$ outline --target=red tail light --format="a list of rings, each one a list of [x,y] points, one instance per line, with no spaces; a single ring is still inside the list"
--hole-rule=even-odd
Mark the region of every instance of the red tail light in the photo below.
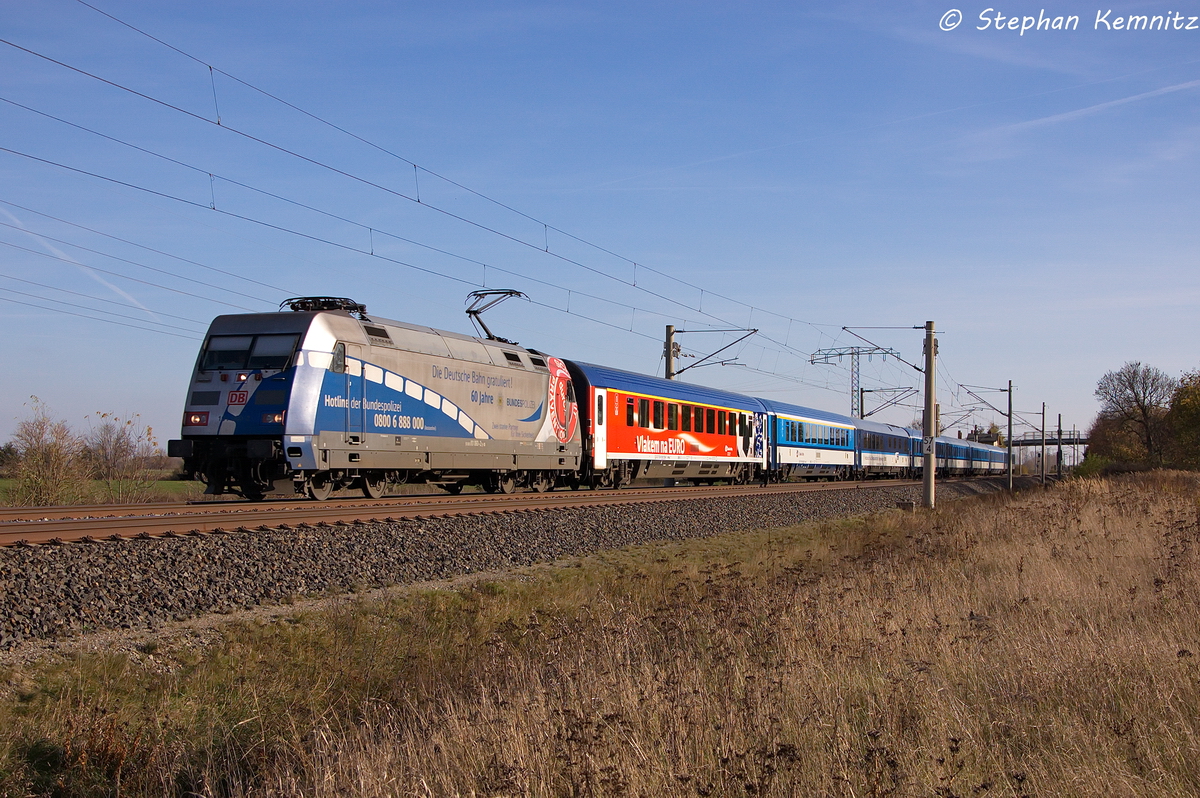
[[[184,416],[183,427],[207,426],[209,421],[209,411],[199,411],[197,412],[186,412]]]

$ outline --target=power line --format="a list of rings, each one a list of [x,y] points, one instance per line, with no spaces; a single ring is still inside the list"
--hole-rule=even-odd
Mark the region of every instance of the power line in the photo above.
[[[559,229],[553,228],[558,232],[609,254],[633,265],[635,269],[639,266],[700,292],[700,300],[697,306],[693,307],[684,302],[637,285],[636,281],[623,280],[605,271],[549,250],[548,244],[545,248],[426,202],[421,202],[419,198],[374,182],[235,128],[209,119],[201,115],[95,74],[1,38],[0,42],[14,48],[143,99],[185,115],[192,119],[213,125],[280,152],[297,158],[309,164],[323,168],[358,182],[378,189],[396,197],[410,201],[459,221],[578,267],[605,278],[636,289],[667,302],[712,318],[723,324],[731,326],[732,322],[703,310],[703,295],[707,293],[726,301],[748,308],[753,316],[754,310],[794,322],[798,322],[818,329],[818,325],[754,306],[749,304],[703,288],[632,260]],[[793,351],[800,351],[764,335],[766,339]],[[495,201],[464,186],[462,188],[490,201]],[[550,224],[538,221],[547,230],[551,229]],[[421,169],[441,179],[445,179],[433,172]],[[187,56],[200,63],[205,63],[191,55]],[[405,158],[405,163],[413,163]],[[450,184],[457,184],[447,179]],[[247,83],[245,85],[258,89]]]
[[[158,273],[185,280],[189,280],[189,278],[171,271],[151,266],[96,250],[23,227],[23,226],[0,222],[0,226],[24,232],[35,237],[51,241],[134,266]],[[270,303],[260,297],[217,286],[212,286],[218,290],[237,295],[248,299]],[[195,294],[188,295],[206,299],[210,299]],[[220,301],[214,299],[208,301]],[[156,286],[162,288],[166,286]]]
[[[208,207],[194,201],[49,160],[0,146],[0,151],[6,152],[59,168],[195,207],[208,209],[224,215],[345,250],[372,257],[466,285],[481,288],[481,284],[371,252],[243,215]],[[658,337],[637,332],[629,328],[534,300],[529,300],[532,304],[636,335],[656,342]],[[192,296],[196,295],[101,269],[14,245],[0,242],[1,244],[42,256],[64,261],[120,277]],[[245,310],[251,309],[227,303],[222,303]],[[198,298],[219,302],[205,297]],[[659,315],[651,311],[642,311]]]
[[[475,265],[488,269],[522,278],[538,284],[626,309],[636,310],[669,318],[674,317],[589,293],[572,289],[526,274],[472,258],[393,233],[284,196],[216,173],[64,119],[0,96],[0,102],[4,102],[55,121],[209,177],[327,217],[359,228],[373,235],[377,233],[387,237]],[[701,324],[705,322],[683,319],[692,323]],[[219,210],[211,206],[210,210]]]
[[[0,296],[0,301],[8,302],[25,307],[32,307],[48,311],[110,324],[162,334],[194,341],[203,339],[193,336],[181,335],[163,330],[115,321],[109,319],[99,318],[56,308],[52,308]]]
[[[90,295],[13,276],[8,274],[0,273],[0,277],[29,285],[72,295],[125,308],[144,310],[153,314],[206,326],[208,322],[188,318],[168,313],[155,309],[150,309]]]
[[[86,310],[95,313],[101,313],[127,319],[132,318],[130,315],[117,313],[97,308],[90,307],[31,293],[0,287],[0,291],[16,295],[23,296]],[[197,332],[187,328],[151,320],[147,323],[188,332]]]
[[[543,227],[546,232],[550,230],[632,265],[635,271],[639,267],[697,291],[702,295],[706,293],[749,309],[752,315],[754,311],[818,328],[815,323],[797,319],[717,293],[637,261],[556,226],[421,165],[414,161],[276,95],[254,84],[210,64],[202,59],[143,30],[83,0],[77,0],[80,4],[208,69],[210,73],[216,72],[317,122],[340,132],[363,144],[472,195]],[[543,249],[529,242],[510,237],[498,231],[491,231],[551,255],[548,245]],[[426,202],[420,204],[443,213],[450,213]],[[694,308],[680,303],[684,307],[703,313],[699,307]],[[632,283],[621,280],[627,285],[636,287],[636,280]],[[597,272],[618,280],[605,272]],[[591,268],[579,263],[575,264],[584,268]],[[469,220],[461,219],[470,224],[477,224]],[[575,263],[570,259],[562,259]]]
[[[272,285],[176,255],[79,224],[0,198],[0,204],[4,204],[44,218],[48,219],[107,238],[207,270],[284,293],[294,294],[298,292]]]
[[[41,257],[59,261],[126,280],[199,299],[251,312],[253,309],[182,290],[143,280],[109,270],[86,264],[71,258],[67,258],[39,251],[7,242],[0,241],[0,246],[5,246]]]

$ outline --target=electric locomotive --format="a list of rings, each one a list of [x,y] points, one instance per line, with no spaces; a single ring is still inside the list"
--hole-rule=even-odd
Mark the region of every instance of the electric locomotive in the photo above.
[[[522,486],[541,491],[578,480],[582,451],[579,418],[571,376],[562,360],[497,339],[481,339],[367,315],[365,306],[348,299],[317,297],[290,299],[280,306],[292,312],[219,316],[212,322],[194,369],[179,440],[169,442],[168,454],[184,458],[185,469],[206,482],[208,494],[237,493],[255,500],[272,493],[305,493],[316,499],[327,498],[335,489],[354,486],[370,497],[381,496],[390,482],[427,481],[455,492],[472,483],[492,491],[511,492]]]

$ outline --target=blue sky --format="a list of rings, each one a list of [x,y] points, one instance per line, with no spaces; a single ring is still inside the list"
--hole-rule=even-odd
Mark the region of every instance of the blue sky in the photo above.
[[[176,436],[189,374],[206,323],[218,313],[270,310],[287,296],[329,294],[357,298],[378,315],[468,333],[464,295],[479,286],[522,289],[532,301],[511,301],[487,316],[496,333],[561,356],[660,374],[662,328],[759,328],[761,333],[730,350],[737,362],[689,371],[688,380],[842,412],[849,411],[849,364],[810,365],[813,351],[862,343],[843,326],[915,363],[921,358],[921,324],[932,318],[940,334],[939,394],[944,418],[984,424],[997,417],[956,386],[1017,386],[1016,409],[1063,414],[1064,425],[1088,426],[1097,409],[1091,392],[1102,373],[1138,359],[1175,374],[1198,367],[1197,148],[1200,137],[1200,30],[1096,30],[1096,16],[1200,14],[1164,3],[1000,7],[918,3],[807,5],[739,3],[92,3],[97,8],[195,57],[184,56],[74,0],[3,1],[0,14],[0,148],[0,197],[0,332],[7,343],[0,392],[0,440],[9,436],[35,394],[77,427],[93,412],[140,413],[165,438]],[[918,386],[920,376],[893,357],[862,362],[864,388]],[[986,16],[1079,16],[1076,30],[980,30]],[[681,335],[687,351],[703,355],[739,334]],[[877,417],[906,424],[917,412],[902,406]],[[963,22],[946,32],[938,22],[957,6]]]

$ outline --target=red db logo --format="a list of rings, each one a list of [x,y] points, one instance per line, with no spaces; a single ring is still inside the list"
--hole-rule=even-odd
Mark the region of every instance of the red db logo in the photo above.
[[[230,391],[228,404],[232,406],[235,405],[245,405],[248,401],[248,391]]]

